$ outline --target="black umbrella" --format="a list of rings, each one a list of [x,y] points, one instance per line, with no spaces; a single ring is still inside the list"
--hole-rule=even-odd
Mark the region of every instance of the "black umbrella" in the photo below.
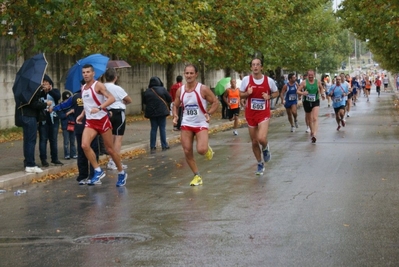
[[[17,73],[15,81],[13,87],[14,98],[16,102],[21,105],[29,104],[33,96],[41,86],[44,75],[48,64],[46,59],[44,53],[40,53],[25,61],[22,66]]]

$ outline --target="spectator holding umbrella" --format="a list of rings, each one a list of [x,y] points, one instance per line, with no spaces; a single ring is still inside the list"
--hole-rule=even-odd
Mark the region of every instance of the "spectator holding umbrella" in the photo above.
[[[34,94],[30,103],[21,107],[21,111],[22,115],[21,118],[23,130],[23,142],[24,160],[25,172],[30,173],[40,173],[44,171],[36,165],[35,160],[35,148],[37,139],[38,121],[42,118],[41,114],[44,109],[49,109],[47,110],[52,111],[52,105],[53,103],[50,99],[44,102],[40,100],[42,91],[38,90],[36,94]]]
[[[37,137],[38,121],[42,121],[42,111],[47,108],[51,112],[53,102],[50,100],[40,101],[42,80],[47,67],[47,62],[43,52],[32,57],[25,61],[17,73],[13,87],[13,91],[16,107],[15,121],[16,125],[23,128],[23,143],[24,165],[25,171],[28,173],[39,173],[44,171],[35,164],[35,149]]]

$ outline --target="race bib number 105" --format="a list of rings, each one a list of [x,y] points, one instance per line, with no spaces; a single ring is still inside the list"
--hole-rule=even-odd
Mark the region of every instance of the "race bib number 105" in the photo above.
[[[251,100],[251,109],[254,110],[265,110],[266,108],[266,104],[267,106],[266,100],[263,99],[253,98]]]

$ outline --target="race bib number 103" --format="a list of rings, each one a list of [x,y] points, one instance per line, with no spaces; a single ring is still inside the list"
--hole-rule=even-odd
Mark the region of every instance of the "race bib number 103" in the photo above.
[[[188,116],[197,116],[198,114],[199,109],[198,105],[186,105],[185,108],[185,110]]]

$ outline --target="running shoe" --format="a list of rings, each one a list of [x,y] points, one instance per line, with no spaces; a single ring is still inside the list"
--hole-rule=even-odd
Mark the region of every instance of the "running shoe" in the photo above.
[[[346,124],[344,119],[341,119],[341,123],[344,128]]]
[[[126,183],[127,178],[128,174],[125,172],[122,174],[118,174],[118,180],[116,184],[117,187],[121,187],[125,185]]]
[[[89,179],[87,178],[80,180],[78,182],[79,185],[85,185],[89,183]]]
[[[264,150],[261,152],[263,152],[264,162],[266,162],[270,161],[271,157],[271,154],[269,150],[269,143]]]
[[[339,126],[338,124],[337,131],[339,131],[341,127],[340,124]]]
[[[112,170],[117,170],[117,168],[116,164],[112,161],[110,161],[109,163],[108,161],[107,168],[107,169]],[[127,165],[123,164],[122,163],[122,168],[125,169],[129,168],[128,167]]]
[[[298,127],[298,122],[297,121],[293,122],[295,123],[295,127],[298,128],[299,126]]]
[[[238,134],[237,130],[233,130],[233,133],[236,137]]]
[[[204,155],[207,160],[212,160],[214,153],[211,147],[208,145],[208,150],[205,155]]]
[[[306,133],[310,133],[310,127],[308,126],[306,130]]]
[[[107,169],[112,170],[117,170],[117,166],[116,165],[113,161],[109,161],[107,165]]]
[[[349,113],[348,112],[347,117],[350,117]]]
[[[90,181],[89,180],[88,185],[91,185],[102,184],[101,179],[105,177],[105,173],[102,169],[101,171],[94,171],[94,174]]]
[[[263,175],[265,168],[264,169],[264,165],[263,163],[259,163],[258,162],[257,167],[256,175]]]
[[[193,179],[190,183],[190,186],[195,186],[202,185],[203,183],[201,177],[199,175],[195,175]]]
[[[295,127],[293,126],[291,126],[291,132],[295,132]]]
[[[314,136],[312,136],[311,140],[312,144],[315,144],[316,142],[316,137]]]

